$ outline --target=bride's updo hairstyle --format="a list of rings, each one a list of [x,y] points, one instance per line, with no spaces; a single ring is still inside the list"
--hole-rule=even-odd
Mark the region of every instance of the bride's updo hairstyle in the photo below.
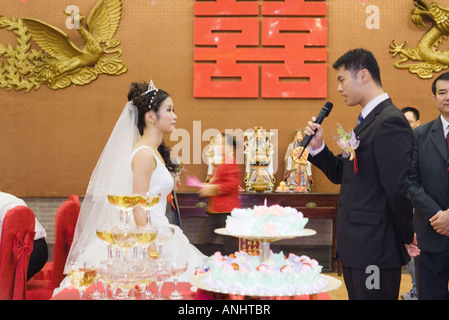
[[[145,117],[146,113],[151,110],[155,112],[157,118],[159,118],[158,112],[162,102],[169,97],[169,94],[163,90],[159,89],[146,93],[150,84],[143,82],[134,82],[130,85],[130,89],[128,93],[128,101],[132,101],[133,105],[137,108],[138,114],[138,121],[137,125],[140,135],[142,135],[146,126]],[[158,150],[165,162],[167,169],[171,172],[175,172],[178,166],[178,165],[173,163],[170,156],[170,150],[163,140],[161,144],[158,148]]]

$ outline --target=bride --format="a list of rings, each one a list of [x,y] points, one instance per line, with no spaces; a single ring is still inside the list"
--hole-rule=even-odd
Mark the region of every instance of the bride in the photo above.
[[[174,106],[171,97],[164,91],[155,87],[152,80],[149,85],[145,83],[132,83],[128,95],[128,102],[119,118],[109,139],[92,174],[82,206],[76,227],[72,246],[66,262],[65,274],[72,262],[91,264],[107,259],[107,251],[106,244],[96,237],[96,229],[108,230],[120,224],[118,211],[107,201],[107,195],[117,193],[141,193],[160,194],[160,201],[151,210],[151,224],[159,226],[170,226],[175,229],[174,236],[164,244],[164,256],[167,260],[184,259],[188,260],[188,271],[181,276],[180,281],[188,281],[194,273],[195,267],[201,265],[206,257],[197,248],[190,244],[187,238],[179,227],[170,224],[165,214],[166,209],[167,197],[174,188],[174,179],[172,174],[176,169],[176,165],[170,160],[170,151],[163,141],[164,134],[172,132],[175,128],[177,117],[174,112]],[[133,213],[132,225],[143,226],[146,222],[145,211],[137,205]]]

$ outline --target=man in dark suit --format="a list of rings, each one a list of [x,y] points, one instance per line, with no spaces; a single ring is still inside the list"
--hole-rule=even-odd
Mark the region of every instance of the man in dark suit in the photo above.
[[[419,127],[414,130],[415,141],[409,191],[415,210],[415,217],[414,221],[418,244],[421,251],[417,275],[418,281],[418,299],[449,299],[448,287],[449,275],[449,165],[448,149],[449,145],[449,129],[449,71],[436,78],[432,85],[432,90],[440,115],[437,119]]]
[[[406,264],[410,259],[409,254],[415,255],[418,249],[411,244],[413,240],[413,208],[407,196],[408,179],[413,147],[413,135],[409,124],[401,111],[397,109],[382,88],[378,64],[372,53],[364,49],[356,49],[348,52],[338,59],[333,66],[338,73],[339,91],[349,106],[361,105],[363,109],[354,132],[359,144],[356,150],[356,160],[351,160],[345,153],[335,156],[323,141],[323,128],[312,119],[305,130],[306,134],[313,135],[309,149],[309,161],[322,170],[333,183],[341,184],[337,218],[337,253],[343,265],[343,275],[349,299],[398,299],[401,274],[401,266]]]

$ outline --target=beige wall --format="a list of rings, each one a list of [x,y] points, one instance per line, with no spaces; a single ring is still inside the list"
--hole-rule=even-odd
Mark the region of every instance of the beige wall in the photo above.
[[[128,67],[128,72],[118,77],[103,75],[87,86],[75,86],[55,91],[43,86],[38,90],[29,93],[0,90],[0,190],[27,197],[65,197],[71,194],[84,195],[90,175],[113,127],[126,102],[127,86],[133,81],[153,79],[157,86],[169,92],[174,100],[178,121],[178,128],[185,128],[193,137],[193,121],[201,121],[202,132],[210,127],[220,130],[240,128],[244,130],[257,126],[278,130],[279,167],[275,176],[278,183],[282,178],[283,156],[296,128],[303,128],[309,118],[316,115],[326,101],[334,102],[334,109],[324,124],[326,141],[335,152],[339,151],[332,137],[337,128],[337,122],[348,128],[353,126],[361,107],[347,107],[337,92],[336,74],[331,65],[342,54],[351,48],[364,47],[373,51],[380,64],[384,89],[388,92],[398,107],[413,106],[421,110],[423,122],[427,122],[439,115],[431,99],[430,87],[432,80],[423,80],[405,70],[399,70],[394,67],[395,58],[388,52],[392,39],[400,43],[407,40],[407,46],[415,46],[427,28],[415,26],[410,19],[411,1],[391,1],[367,0],[364,6],[360,0],[328,0],[328,97],[324,99],[194,99],[193,94],[193,8],[194,0],[157,0],[153,7],[150,0],[123,0],[122,20],[115,37],[121,41],[122,57]],[[19,17],[33,17],[65,30],[78,46],[82,43],[76,31],[65,29],[66,16],[62,13],[68,5],[76,4],[84,15],[88,14],[98,0],[27,0],[23,2],[10,0],[0,2],[0,15]],[[368,5],[376,5],[380,10],[380,30],[368,30],[364,24],[369,15],[365,11]],[[338,192],[339,187],[332,184],[314,168],[315,192]],[[188,173],[204,179],[206,172],[206,164],[190,164],[186,166]],[[15,45],[15,36],[9,31],[0,28],[0,43]],[[166,142],[172,146],[177,143],[166,136]],[[181,185],[181,190],[193,190]],[[206,147],[207,141],[202,141],[202,147]]]

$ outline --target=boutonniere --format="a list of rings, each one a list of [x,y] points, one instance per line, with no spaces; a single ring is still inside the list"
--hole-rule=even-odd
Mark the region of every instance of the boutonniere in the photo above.
[[[343,149],[342,156],[344,158],[349,158],[349,161],[353,161],[354,165],[354,173],[357,174],[358,172],[358,168],[356,150],[361,142],[357,138],[353,130],[351,132],[347,132],[343,130],[342,126],[338,123],[337,137],[333,136],[339,146]]]
[[[180,177],[182,173],[186,171],[187,170],[183,167],[182,162],[180,159],[176,158],[177,159],[173,159],[172,161],[175,166],[174,170],[172,173],[172,175],[175,181],[176,186],[177,186],[182,183],[180,183]]]

